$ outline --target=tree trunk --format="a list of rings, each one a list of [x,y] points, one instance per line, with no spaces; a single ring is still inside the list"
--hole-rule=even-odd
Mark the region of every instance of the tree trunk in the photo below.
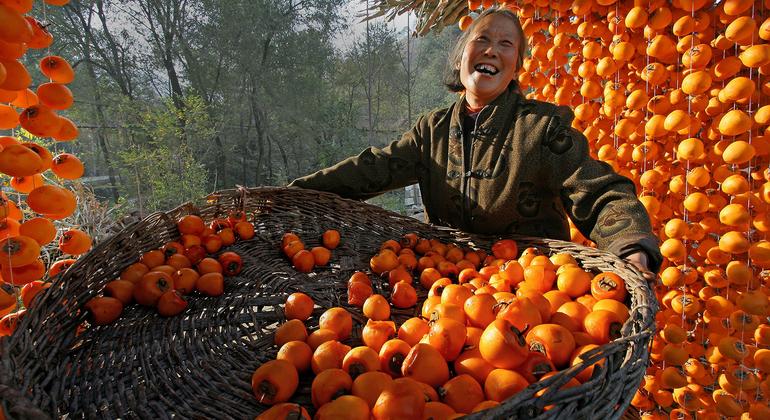
[[[96,132],[98,143],[104,159],[107,170],[114,202],[117,203],[120,197],[117,183],[117,179],[112,162],[112,158],[109,150],[107,144],[104,127],[106,126],[106,119],[103,108],[101,94],[99,86],[93,66],[90,52],[90,48],[86,47],[84,53],[86,59],[85,63],[87,72],[93,85],[93,97],[96,110],[98,126]]]
[[[227,162],[226,155],[223,144],[219,135],[215,137],[215,142],[217,149],[217,172],[222,179],[221,184],[225,186],[229,185],[227,177]],[[216,184],[214,189],[216,190],[217,186]]]
[[[273,185],[275,184],[273,176],[273,172],[272,149],[272,140],[271,136],[267,135],[266,137],[267,143],[267,174],[266,185]]]
[[[280,141],[276,141],[276,144],[280,152],[283,163],[283,167],[286,168],[286,176],[288,181],[294,180],[293,179],[297,176],[292,176],[291,173],[291,169],[288,160],[286,152],[282,145]]]
[[[181,42],[177,39],[183,37],[180,27],[184,22],[184,15],[187,1],[173,1],[145,0],[138,3],[146,18],[145,24],[150,32],[148,39],[158,52],[160,61],[166,71],[169,80],[172,102],[177,110],[184,110],[184,96],[179,77],[174,64],[174,58],[177,54],[174,48],[176,43]],[[181,116],[178,120],[178,125],[182,134],[182,141],[186,143],[185,122]]]
[[[250,81],[250,90],[249,101],[252,117],[257,134],[256,138],[257,142],[257,156],[254,181],[256,186],[260,186],[262,183],[262,178],[261,174],[262,170],[262,161],[264,154],[264,146],[265,138],[267,134],[266,119],[264,115],[264,111],[259,107],[257,100],[257,88],[255,76],[251,74]]]
[[[367,71],[367,93],[368,115],[368,143],[371,147],[373,144],[373,129],[374,129],[372,113],[372,79],[373,77],[371,57],[370,32],[369,18],[366,22],[366,49]],[[368,0],[366,2],[366,14],[368,18],[369,2]]]

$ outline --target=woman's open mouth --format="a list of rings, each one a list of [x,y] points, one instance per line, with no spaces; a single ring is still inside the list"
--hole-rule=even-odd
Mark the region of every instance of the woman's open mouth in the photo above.
[[[477,64],[474,68],[476,72],[477,72],[488,75],[494,75],[498,73],[498,69],[494,66],[489,64]]]

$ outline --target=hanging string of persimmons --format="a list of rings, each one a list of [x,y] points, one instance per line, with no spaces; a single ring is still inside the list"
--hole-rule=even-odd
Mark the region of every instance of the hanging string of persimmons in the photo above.
[[[73,263],[75,258],[91,249],[91,237],[81,229],[58,227],[57,222],[73,215],[77,207],[77,197],[64,183],[80,178],[84,172],[83,163],[71,153],[52,154],[44,144],[71,141],[78,137],[78,127],[62,114],[73,104],[73,95],[67,85],[75,79],[74,71],[66,59],[51,54],[50,47],[54,40],[45,21],[46,6],[64,6],[70,0],[46,0],[37,2],[43,14],[43,22],[31,16],[35,0],[2,0],[0,4],[0,133],[10,134],[0,136],[0,178],[12,191],[0,191],[0,317],[0,336],[10,334],[35,295],[51,284],[42,280],[50,279]],[[43,50],[43,58],[34,63],[27,55],[28,50]],[[38,71],[45,81],[34,87],[32,75]]]
[[[572,125],[587,137],[594,157],[608,163],[618,172],[634,180],[641,199],[660,238],[665,259],[656,293],[662,307],[656,318],[658,330],[651,345],[651,365],[631,404],[640,410],[644,419],[741,417],[746,419],[769,418],[770,328],[768,324],[770,284],[770,220],[767,216],[770,202],[770,105],[767,99],[770,92],[770,1],[728,0],[717,2],[702,0],[577,0],[573,1],[517,0],[502,5],[518,12],[531,49],[518,79],[528,97],[573,107],[576,117]],[[495,3],[469,0],[469,9],[476,12]],[[473,14],[459,18],[460,29],[469,27]],[[573,227],[573,241],[592,244]]]

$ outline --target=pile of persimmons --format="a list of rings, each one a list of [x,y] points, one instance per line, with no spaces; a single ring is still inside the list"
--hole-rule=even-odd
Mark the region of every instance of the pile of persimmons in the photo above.
[[[326,266],[329,262],[332,256],[332,251],[340,244],[340,233],[336,230],[331,229],[324,232],[321,236],[321,245],[307,250],[304,242],[299,236],[293,233],[286,233],[282,238],[281,249],[286,257],[291,261],[292,265],[297,271],[305,273],[310,273],[314,267]]]
[[[612,272],[593,274],[584,270],[570,254],[543,255],[537,248],[526,248],[519,257],[516,241],[502,239],[492,246],[492,255],[408,234],[399,241],[387,240],[370,262],[371,277],[362,271],[353,273],[348,283],[348,304],[359,307],[368,321],[356,332],[350,311],[342,307],[327,308],[317,319],[311,319],[315,303],[310,296],[298,292],[289,296],[284,307],[286,322],[277,327],[274,336],[276,359],[263,364],[253,373],[252,385],[257,401],[272,406],[260,418],[279,418],[289,412],[307,412],[296,404],[286,402],[298,388],[300,375],[312,375],[311,398],[319,419],[450,418],[492,407],[537,381],[582,361],[581,354],[619,337],[621,325],[629,318],[624,280]],[[421,304],[421,314],[397,325],[391,318],[391,308],[410,308],[418,304],[417,289],[427,291],[427,297]],[[589,366],[564,386],[570,388],[591,377],[593,366]],[[309,333],[308,320],[319,327]]]
[[[520,16],[531,53],[525,60],[518,80],[529,97],[572,107],[576,116],[572,126],[586,136],[593,155],[634,181],[660,240],[665,261],[656,294],[663,310],[657,316],[658,333],[651,347],[651,364],[643,384],[632,401],[646,419],[770,418],[768,307],[770,255],[768,205],[770,201],[770,130],[770,1],[764,0],[520,0],[507,3]],[[573,240],[586,243],[586,239],[573,228]],[[473,0],[469,8],[479,7]]]
[[[91,238],[87,233],[77,228],[68,229],[56,227],[55,221],[67,218],[76,211],[77,198],[63,183],[80,178],[84,172],[83,164],[76,156],[64,152],[55,156],[44,147],[36,142],[23,140],[19,130],[24,129],[26,137],[51,139],[58,142],[72,141],[78,137],[78,130],[74,123],[59,113],[67,110],[73,103],[72,93],[67,86],[75,77],[73,69],[63,57],[47,54],[37,63],[32,63],[23,56],[30,49],[48,50],[54,40],[44,23],[27,14],[33,9],[34,0],[16,0],[12,1],[0,1],[0,130],[7,131],[12,135],[0,137],[0,180],[14,191],[11,195],[0,191],[0,317],[0,336],[11,334],[17,321],[38,293],[50,284],[41,279],[52,277],[72,264],[76,256],[83,254],[91,248]],[[30,71],[38,71],[48,81],[33,87]],[[63,255],[58,261],[41,258],[41,248],[47,247],[55,251],[47,255]],[[43,5],[63,6],[69,0],[45,0]]]
[[[154,307],[161,316],[175,316],[184,311],[188,305],[186,295],[196,292],[205,296],[219,296],[224,293],[225,277],[239,275],[243,266],[242,257],[233,251],[219,252],[224,247],[229,246],[240,240],[249,240],[255,236],[254,226],[246,220],[245,212],[234,211],[226,218],[216,219],[207,226],[198,215],[188,215],[179,219],[177,227],[181,237],[177,240],[166,243],[161,248],[144,252],[137,262],[131,264],[122,271],[119,278],[106,284],[102,296],[92,298],[86,305],[92,323],[96,325],[110,324],[119,318],[125,306],[134,302],[143,306]]]

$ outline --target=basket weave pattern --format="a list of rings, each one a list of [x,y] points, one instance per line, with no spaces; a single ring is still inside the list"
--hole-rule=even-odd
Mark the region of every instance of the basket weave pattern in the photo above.
[[[433,226],[363,203],[342,199],[333,194],[290,188],[244,188],[213,193],[199,209],[187,204],[166,213],[155,213],[105,241],[56,279],[25,316],[13,336],[0,341],[0,394],[7,414],[21,418],[57,417],[68,414],[72,418],[251,418],[267,408],[255,400],[250,383],[251,374],[261,364],[275,357],[272,333],[284,319],[280,305],[295,291],[307,293],[319,306],[307,324],[309,331],[317,328],[319,316],[326,307],[345,306],[354,316],[354,335],[347,344],[360,345],[358,332],[365,321],[360,309],[347,306],[346,284],[352,272],[368,268],[368,261],[383,241],[414,231],[422,236],[489,250],[495,238],[470,235],[450,229]],[[569,252],[587,269],[615,272],[625,279],[630,296],[631,319],[624,325],[621,338],[586,354],[587,361],[526,389],[498,406],[468,418],[618,418],[626,408],[647,367],[648,347],[654,328],[655,299],[639,272],[609,253],[567,242],[514,236],[521,248],[535,246],[548,253]],[[109,326],[88,328],[78,335],[77,329],[87,317],[83,306],[140,255],[178,237],[176,219],[194,212],[208,222],[233,210],[244,210],[255,227],[256,237],[227,248],[241,254],[245,266],[239,276],[227,278],[222,297],[191,296],[188,307],[179,317],[161,318],[153,309],[130,305],[117,322]],[[342,235],[341,245],[334,250],[330,265],[306,274],[295,271],[279,250],[282,234],[292,230],[310,247],[319,245],[318,239],[326,229],[338,229]],[[575,388],[557,390],[586,366],[603,359],[603,368],[596,368],[592,379]],[[310,408],[310,378],[303,374],[294,400]],[[420,303],[415,309],[391,311],[397,325],[420,312]],[[375,281],[375,293],[389,294]],[[549,387],[540,398],[533,395],[545,387]],[[427,291],[418,289],[421,302]]]

